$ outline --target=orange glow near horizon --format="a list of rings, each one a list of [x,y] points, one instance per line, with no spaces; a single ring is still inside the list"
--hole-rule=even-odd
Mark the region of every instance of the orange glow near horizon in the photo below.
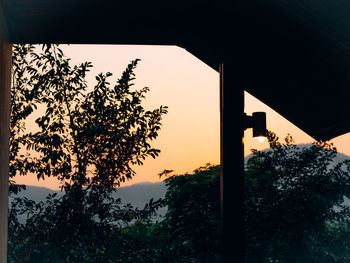
[[[169,113],[163,118],[163,128],[159,133],[159,137],[151,144],[162,151],[160,155],[156,160],[151,158],[145,161],[143,166],[135,168],[137,175],[131,180],[122,185],[125,186],[145,181],[152,182],[160,181],[158,174],[165,169],[174,169],[176,174],[190,172],[206,163],[219,164],[220,160],[219,88],[219,74],[211,68],[182,48],[170,46],[80,45],[72,45],[63,47],[66,56],[71,58],[72,65],[87,61],[91,61],[94,66],[86,79],[92,88],[96,82],[95,76],[102,72],[112,72],[113,76],[110,80],[111,84],[119,78],[122,72],[130,61],[137,58],[141,59],[136,71],[135,88],[150,87],[150,92],[146,95],[145,108],[150,109],[163,105],[169,107]],[[289,132],[297,143],[312,143],[312,138],[267,106],[249,94],[245,92],[245,111],[249,116],[255,111],[265,111],[267,116],[267,129],[273,131],[283,139]],[[38,181],[35,176],[28,175],[14,178],[19,183],[40,186],[55,189],[59,189],[59,183],[54,177]],[[250,149],[260,150],[268,147],[267,139],[262,143],[253,139],[251,129],[247,129],[244,134],[245,150],[245,157],[251,153]],[[332,141],[338,148],[339,152],[350,155],[350,133],[337,138]],[[34,119],[31,119],[29,124],[34,123]]]

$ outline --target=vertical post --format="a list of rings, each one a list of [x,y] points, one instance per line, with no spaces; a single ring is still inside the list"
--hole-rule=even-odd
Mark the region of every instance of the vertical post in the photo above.
[[[220,182],[221,204],[221,215],[223,226],[224,260],[225,263],[244,263],[245,251],[244,205],[244,158],[243,143],[244,121],[244,90],[235,76],[235,69],[233,65],[226,61],[220,64],[220,112],[221,168]]]
[[[7,250],[8,216],[8,186],[9,178],[8,180],[9,170],[9,130],[10,108],[10,89],[11,67],[12,45],[5,40],[0,38],[0,262],[7,262]]]

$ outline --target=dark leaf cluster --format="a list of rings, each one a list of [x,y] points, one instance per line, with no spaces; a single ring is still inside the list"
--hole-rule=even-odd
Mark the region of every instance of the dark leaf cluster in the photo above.
[[[300,146],[293,144],[293,139],[289,136],[285,139],[284,143],[280,143],[277,136],[272,133],[268,134],[271,149],[264,151],[255,151],[248,161],[245,167],[245,188],[246,230],[247,240],[246,247],[248,262],[348,262],[346,261],[329,261],[331,257],[330,229],[335,229],[349,219],[349,207],[344,206],[344,197],[350,197],[350,160],[337,162],[337,151],[333,145],[325,142],[317,142],[309,146]]]

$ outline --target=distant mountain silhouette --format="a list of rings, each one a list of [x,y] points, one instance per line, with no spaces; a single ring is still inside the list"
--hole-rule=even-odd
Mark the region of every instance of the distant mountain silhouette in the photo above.
[[[343,161],[347,159],[350,159],[350,156],[346,155],[347,154],[339,153],[338,151],[336,158],[335,156],[334,163],[336,164]],[[299,148],[310,147],[314,144],[309,143],[311,144],[299,144],[295,145],[299,147]],[[249,155],[244,158],[245,162],[254,155],[252,154]],[[268,149],[260,150],[263,151],[271,151],[271,148],[266,148]]]
[[[139,183],[130,186],[122,187],[118,188],[116,192],[112,195],[117,198],[121,198],[123,203],[131,203],[134,207],[143,208],[145,204],[152,198],[156,200],[164,197],[167,189],[164,182],[153,183],[147,182]],[[54,190],[47,188],[43,187],[31,186],[27,186],[25,191],[22,191],[16,196],[21,197],[26,197],[37,202],[41,201],[45,201],[47,195],[57,193],[57,197],[61,197],[64,193],[58,190]]]
[[[114,197],[122,198],[121,199],[123,203],[131,203],[134,207],[143,208],[146,202],[148,202],[152,197],[155,201],[160,198],[164,198],[167,188],[164,182],[153,183],[147,182],[143,182],[145,183],[140,183],[129,186],[119,188],[114,195]]]
[[[144,208],[145,204],[152,198],[157,201],[160,198],[164,198],[167,188],[164,182],[153,183],[149,182],[145,182],[139,183],[129,186],[123,187],[118,188],[116,192],[112,195],[116,198],[121,198],[121,202],[126,205],[130,203],[133,207],[141,209]],[[31,186],[27,186],[25,191],[21,191],[17,196],[9,196],[9,204],[14,197],[25,197],[36,202],[45,201],[48,194],[57,194],[57,198],[61,197],[65,193],[58,190],[54,190],[47,188],[43,187]],[[163,215],[164,216],[167,210],[166,208],[162,208],[158,210],[158,216],[154,220],[160,219]],[[20,221],[24,222],[24,217]]]

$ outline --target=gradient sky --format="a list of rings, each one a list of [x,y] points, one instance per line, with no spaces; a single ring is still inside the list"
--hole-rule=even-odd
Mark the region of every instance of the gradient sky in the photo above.
[[[72,65],[89,60],[94,66],[88,76],[88,83],[92,88],[96,82],[95,75],[102,72],[112,72],[114,77],[110,79],[111,85],[119,78],[122,72],[130,61],[137,58],[142,59],[135,72],[136,76],[135,84],[136,88],[149,87],[150,91],[146,97],[145,105],[146,109],[152,109],[161,105],[169,106],[169,112],[163,120],[163,127],[153,145],[161,150],[160,156],[156,160],[147,159],[142,167],[136,167],[137,174],[132,180],[125,183],[124,186],[145,181],[154,182],[159,181],[158,173],[166,169],[173,169],[177,173],[191,172],[203,164],[210,162],[214,164],[219,164],[220,157],[219,132],[219,74],[211,68],[185,50],[175,46],[99,45],[72,45],[62,47],[66,55],[72,59]],[[312,143],[312,138],[264,104],[245,92],[245,111],[248,115],[255,111],[265,111],[267,115],[267,128],[283,139],[289,132],[295,139],[296,143]],[[31,185],[42,186],[58,190],[59,184],[55,178],[49,178],[38,181],[35,176],[16,177],[16,182]],[[251,148],[263,149],[268,147],[267,143],[261,143],[251,137],[252,132],[249,128],[245,133],[245,155],[249,154]],[[350,155],[350,133],[332,140],[340,153]]]

